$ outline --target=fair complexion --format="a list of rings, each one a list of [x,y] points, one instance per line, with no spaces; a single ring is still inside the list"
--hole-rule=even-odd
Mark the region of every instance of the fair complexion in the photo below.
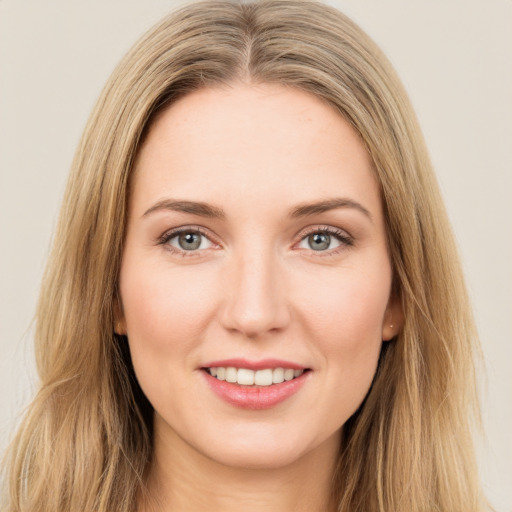
[[[202,89],[179,100],[156,118],[138,155],[132,183],[127,231],[121,269],[117,331],[127,335],[137,380],[154,408],[154,456],[147,483],[151,499],[140,507],[149,511],[149,501],[160,511],[330,511],[331,478],[340,448],[340,429],[365,398],[375,373],[382,343],[396,335],[400,309],[390,295],[392,277],[381,202],[368,153],[353,128],[331,107],[307,93],[276,85],[235,84],[230,87]],[[235,376],[253,378],[257,369],[279,378],[280,368],[297,371],[298,379],[259,387],[221,381],[210,374],[225,371],[216,367],[234,367]]]

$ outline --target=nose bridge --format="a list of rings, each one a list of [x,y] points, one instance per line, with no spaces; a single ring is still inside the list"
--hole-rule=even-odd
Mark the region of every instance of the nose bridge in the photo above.
[[[259,243],[247,243],[232,255],[234,260],[228,271],[229,275],[227,285],[229,289],[227,294],[228,298],[224,313],[224,326],[229,330],[236,330],[248,337],[254,338],[271,331],[275,331],[285,327],[289,319],[283,275],[279,260],[273,248]]]

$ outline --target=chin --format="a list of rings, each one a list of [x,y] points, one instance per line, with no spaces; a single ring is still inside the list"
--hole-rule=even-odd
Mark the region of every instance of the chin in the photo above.
[[[286,467],[308,459],[315,453],[322,452],[325,448],[333,454],[333,445],[339,446],[339,430],[325,439],[314,439],[289,432],[273,434],[267,431],[258,436],[252,435],[242,437],[238,439],[226,436],[223,440],[212,443],[204,449],[203,454],[213,461],[228,467],[251,470],[273,470]]]
[[[297,450],[282,449],[275,450],[274,447],[263,449],[259,449],[253,446],[248,449],[243,447],[230,447],[224,450],[216,450],[215,452],[205,453],[205,455],[214,461],[228,467],[239,469],[256,470],[273,470],[292,465],[301,459],[304,454],[296,452]]]

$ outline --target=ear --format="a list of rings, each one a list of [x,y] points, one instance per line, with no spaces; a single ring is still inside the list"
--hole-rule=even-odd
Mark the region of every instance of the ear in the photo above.
[[[119,297],[116,293],[113,303],[113,310],[114,330],[115,334],[120,335],[127,335],[126,327],[126,323],[124,314],[121,302]]]
[[[403,327],[404,319],[403,311],[400,298],[398,294],[392,292],[383,318],[382,331],[382,341],[389,341],[398,335],[402,328]]]

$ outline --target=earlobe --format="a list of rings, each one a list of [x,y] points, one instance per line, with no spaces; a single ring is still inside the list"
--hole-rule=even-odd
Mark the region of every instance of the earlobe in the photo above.
[[[382,341],[390,341],[398,335],[403,326],[403,312],[399,298],[395,296],[390,298],[383,320],[382,331]]]
[[[389,341],[395,337],[397,333],[396,325],[392,324],[384,324],[382,330],[382,340],[385,341]]]
[[[114,324],[113,329],[115,334],[120,335],[126,335],[126,325],[124,315],[120,301],[118,297],[115,297],[113,304],[113,316]]]
[[[120,335],[126,335],[126,330],[123,322],[119,321],[114,323],[114,330],[115,334]]]

